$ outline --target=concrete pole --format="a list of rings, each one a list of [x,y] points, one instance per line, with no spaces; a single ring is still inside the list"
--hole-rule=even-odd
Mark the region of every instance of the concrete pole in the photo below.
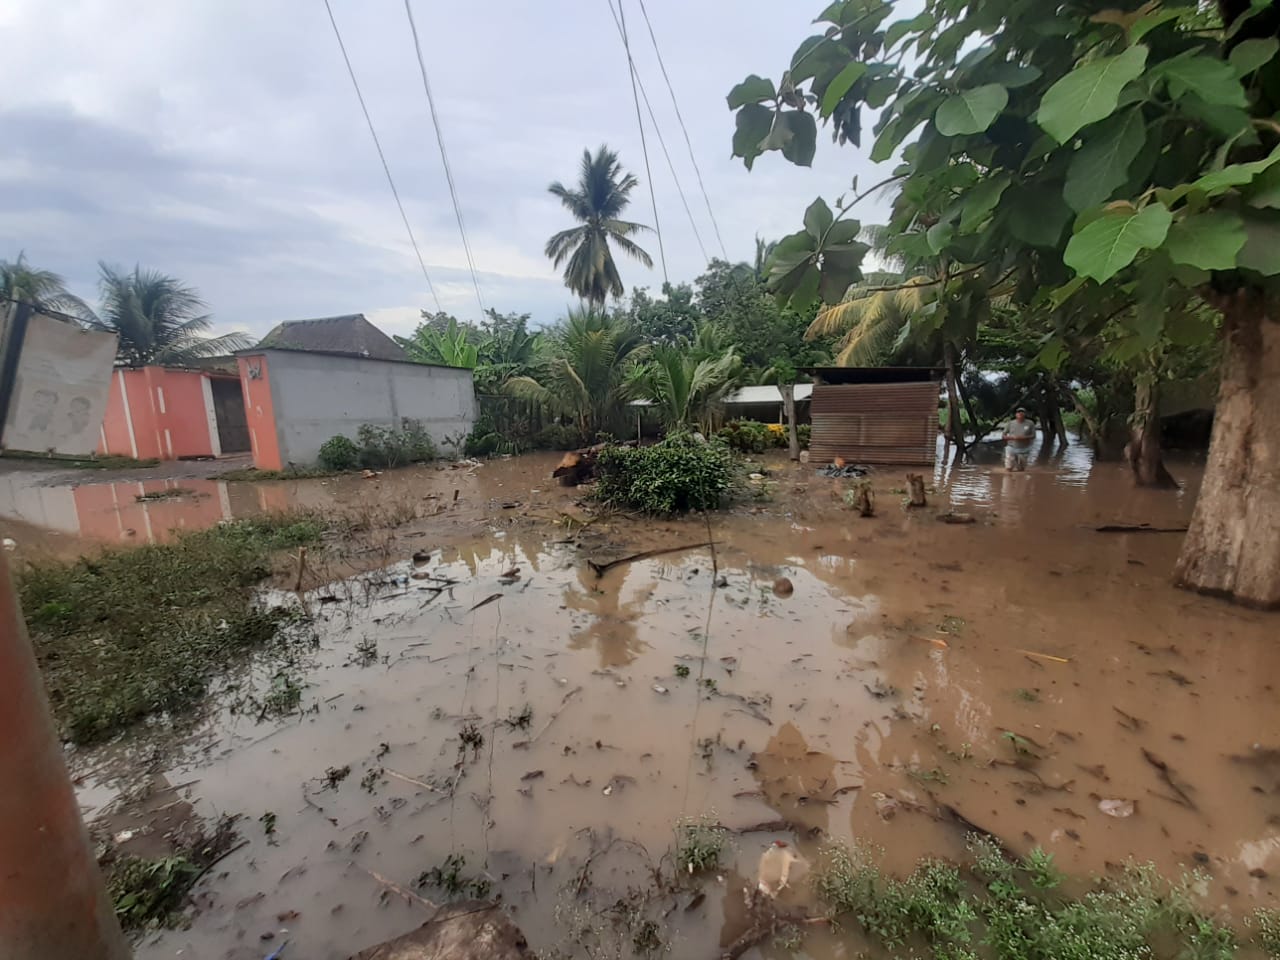
[[[8,561],[0,552],[0,955],[7,960],[127,960],[131,955],[110,904],[73,791],[36,662],[10,576]]]

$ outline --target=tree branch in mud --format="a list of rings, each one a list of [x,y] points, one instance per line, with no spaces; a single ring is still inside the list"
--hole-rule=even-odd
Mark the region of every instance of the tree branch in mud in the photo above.
[[[599,563],[591,559],[587,560],[588,565],[595,573],[598,578],[615,567],[632,562],[657,556],[714,546],[714,541],[705,542],[644,551],[603,563]]]

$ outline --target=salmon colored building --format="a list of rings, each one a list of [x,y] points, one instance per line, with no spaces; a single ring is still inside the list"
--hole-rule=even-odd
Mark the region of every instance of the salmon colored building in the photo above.
[[[137,368],[117,368],[112,375],[98,449],[101,454],[169,460],[214,457],[250,451],[243,390],[234,364],[227,368],[196,369],[149,366]]]

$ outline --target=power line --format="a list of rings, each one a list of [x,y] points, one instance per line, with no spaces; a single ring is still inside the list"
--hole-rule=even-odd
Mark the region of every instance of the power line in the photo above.
[[[702,239],[670,155],[655,114],[642,81],[637,72],[635,78],[642,98],[650,118],[683,206],[687,215],[696,240],[705,261],[709,260]],[[611,2],[610,9],[614,17],[615,24],[621,36],[622,27]]]
[[[475,265],[457,193],[433,96],[431,90],[418,34],[411,7],[410,0],[403,0],[411,31],[416,54],[446,177],[460,233],[464,251],[483,318],[485,309],[479,286]]]
[[[628,61],[635,108],[640,134],[646,174],[658,241],[665,286],[669,281],[655,193],[648,155],[646,138],[640,108],[635,65],[631,55],[627,33],[623,0],[619,0],[620,29]],[[612,12],[613,9],[612,0],[608,0]]]
[[[441,304],[431,280],[386,159],[338,27],[329,0],[324,0],[325,6],[351,80],[388,183],[394,198],[421,269],[438,312],[443,312]]]
[[[672,100],[673,106],[687,146],[689,154],[707,210],[723,256],[728,261],[728,256],[702,177],[685,123],[683,119],[673,87],[668,74],[649,18],[644,0],[638,0],[662,74]]]

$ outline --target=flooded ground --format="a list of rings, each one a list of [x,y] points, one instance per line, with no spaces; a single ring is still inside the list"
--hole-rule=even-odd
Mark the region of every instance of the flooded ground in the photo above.
[[[72,757],[90,817],[149,772],[162,789],[131,822],[141,844],[158,813],[239,814],[246,841],[201,882],[191,928],[149,937],[138,957],[260,958],[288,939],[287,957],[338,958],[419,925],[445,893],[411,881],[450,860],[460,878],[488,879],[537,950],[548,954],[584,923],[580,893],[605,904],[649,883],[682,818],[706,816],[736,831],[725,865],[673,895],[662,922],[673,957],[714,956],[748,926],[744,896],[766,844],[784,838],[810,859],[824,842],[858,840],[880,846],[887,869],[906,873],[920,856],[960,857],[966,821],[994,833],[1019,854],[1041,845],[1071,875],[1101,874],[1128,858],[1153,862],[1168,876],[1195,868],[1211,875],[1210,901],[1237,917],[1277,902],[1274,875],[1280,867],[1280,710],[1273,684],[1280,671],[1275,619],[1170,588],[1178,534],[1095,532],[1109,522],[1185,525],[1199,480],[1196,466],[1175,465],[1182,491],[1136,491],[1119,465],[1094,463],[1082,446],[1009,475],[992,462],[938,467],[929,511],[903,511],[898,471],[876,474],[877,516],[862,520],[842,505],[845,482],[818,477],[810,467],[769,460],[771,496],[710,518],[660,523],[616,516],[577,527],[579,493],[550,485],[548,457],[326,481],[214,485],[196,504],[218,503],[219,517],[296,504],[351,514],[376,507],[402,524],[363,559],[361,575],[330,583],[322,566],[302,601],[318,618],[300,714],[280,722],[218,711],[175,748],[133,739]],[[812,958],[850,957],[862,946],[814,926],[802,948]],[[586,562],[712,541],[595,573]],[[937,522],[947,506],[977,519],[971,526]],[[808,895],[801,882],[787,896],[802,904]]]

